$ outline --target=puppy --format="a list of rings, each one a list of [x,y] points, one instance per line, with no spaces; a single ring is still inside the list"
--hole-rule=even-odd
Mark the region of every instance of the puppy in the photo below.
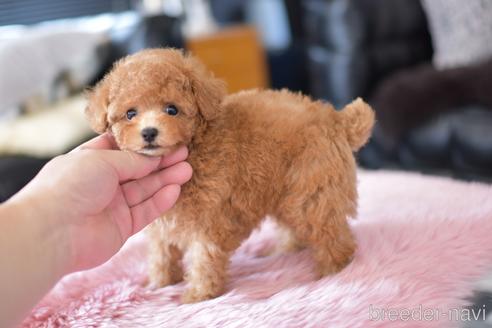
[[[274,217],[288,237],[283,245],[287,250],[306,246],[311,249],[319,277],[338,272],[350,262],[356,246],[346,219],[356,214],[356,166],[352,152],[357,150],[368,140],[374,121],[373,110],[359,98],[341,111],[335,111],[332,106],[289,91],[249,90],[226,96],[224,82],[212,76],[195,58],[173,49],[150,49],[122,59],[90,94],[86,114],[94,130],[100,133],[110,131],[121,149],[152,156],[165,155],[184,144],[189,148],[189,162],[195,171],[191,180],[184,186],[175,207],[148,227],[150,238],[150,283],[158,288],[184,280],[181,260],[185,251],[192,257],[186,278],[190,285],[181,299],[188,303],[216,297],[224,291],[229,257],[260,223],[267,214]]]

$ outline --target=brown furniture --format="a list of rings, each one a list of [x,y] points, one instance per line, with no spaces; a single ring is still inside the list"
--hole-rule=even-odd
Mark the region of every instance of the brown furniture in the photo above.
[[[216,32],[203,36],[191,38],[186,40],[186,48],[197,57],[218,77],[224,79],[227,83],[228,91],[231,93],[246,89],[257,88],[265,88],[269,87],[269,80],[267,68],[266,56],[258,34],[253,27],[245,26],[237,26],[221,29]]]

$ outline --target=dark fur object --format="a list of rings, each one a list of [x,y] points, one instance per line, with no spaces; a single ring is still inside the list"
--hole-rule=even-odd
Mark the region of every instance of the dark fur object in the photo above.
[[[443,70],[437,70],[430,64],[426,64],[399,72],[385,80],[376,91],[372,99],[371,103],[376,111],[377,119],[383,131],[390,136],[397,139],[403,136],[406,132],[440,113],[455,110],[462,106],[469,105],[482,105],[492,110],[492,59],[483,63],[472,66]]]

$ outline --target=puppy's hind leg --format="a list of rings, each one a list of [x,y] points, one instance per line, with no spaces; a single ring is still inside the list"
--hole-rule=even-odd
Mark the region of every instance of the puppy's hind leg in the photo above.
[[[289,171],[285,174],[283,196],[276,208],[276,217],[294,231],[298,239],[311,249],[320,276],[338,272],[351,262],[356,247],[356,243],[348,223],[348,218],[356,214],[357,191],[356,186],[356,165],[352,152],[336,140],[319,138],[320,130],[314,130],[304,150],[292,161]]]
[[[351,261],[356,248],[356,244],[349,227],[346,215],[333,208],[333,206],[328,195],[319,195],[315,197],[302,197],[296,201],[286,200],[286,204],[283,209],[279,217],[285,224],[291,227],[300,241],[305,243],[313,252],[313,257],[317,266],[317,271],[320,277],[339,272]],[[299,206],[292,206],[292,204],[298,204]]]
[[[353,255],[356,249],[356,244],[348,225],[346,216],[334,217],[325,218],[334,222],[328,223],[322,226],[319,233],[308,233],[305,237],[308,241],[313,251],[313,256],[317,264],[318,273],[320,277],[331,274],[337,273],[343,269],[352,261]]]

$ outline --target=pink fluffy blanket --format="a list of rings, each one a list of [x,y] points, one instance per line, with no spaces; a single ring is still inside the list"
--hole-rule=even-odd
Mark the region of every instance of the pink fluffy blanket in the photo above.
[[[110,262],[90,271],[77,273],[66,277],[43,299],[22,324],[26,327],[100,327],[274,327],[447,327],[457,325],[461,314],[458,309],[467,304],[466,297],[470,296],[473,283],[492,266],[492,187],[481,184],[468,184],[445,179],[409,174],[382,172],[361,172],[359,178],[360,201],[358,219],[351,222],[359,247],[353,262],[339,274],[316,281],[313,272],[313,263],[308,250],[283,255],[264,257],[259,256],[275,244],[275,225],[268,221],[246,241],[231,259],[230,278],[226,294],[215,299],[195,304],[180,304],[180,297],[185,287],[184,283],[157,290],[149,290],[143,287],[146,269],[145,250],[145,235],[136,235]]]

